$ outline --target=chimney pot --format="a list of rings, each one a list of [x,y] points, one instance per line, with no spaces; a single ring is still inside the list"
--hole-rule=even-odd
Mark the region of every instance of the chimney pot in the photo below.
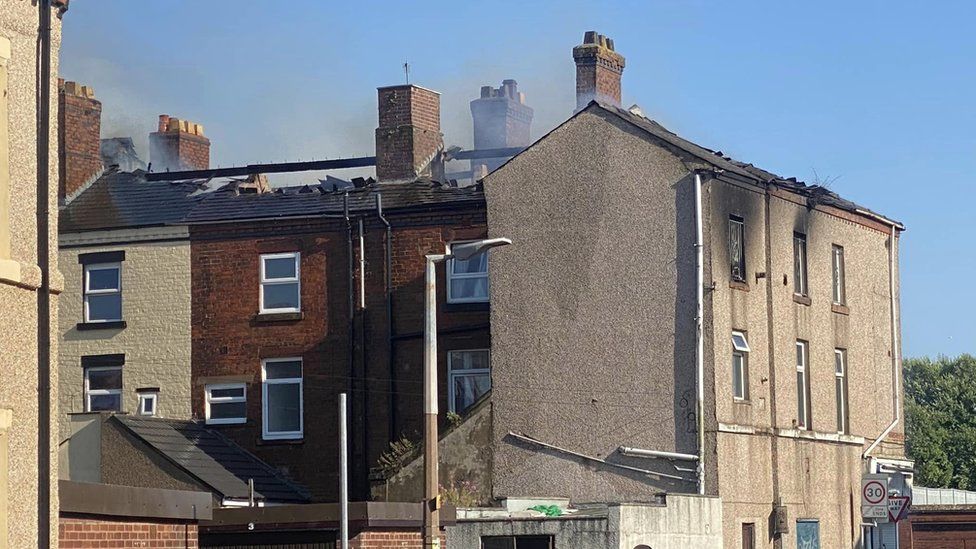
[[[158,118],[158,131],[163,132],[167,131],[169,124],[169,119],[170,119],[169,115],[161,114]]]

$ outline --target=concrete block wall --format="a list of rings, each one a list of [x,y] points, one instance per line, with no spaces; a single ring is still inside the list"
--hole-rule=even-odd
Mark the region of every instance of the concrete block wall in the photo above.
[[[77,517],[61,517],[59,524],[59,549],[92,549],[96,548],[115,549],[147,548],[162,549],[198,549],[198,528],[196,524],[188,524],[184,522],[166,521],[147,522],[122,518],[108,519],[79,516]]]
[[[190,246],[184,229],[151,229],[105,232],[99,234],[63,235],[61,241],[60,262],[67,281],[59,324],[61,347],[59,355],[61,412],[58,420],[62,436],[68,436],[68,413],[85,411],[84,392],[84,373],[80,363],[83,356],[121,353],[126,355],[123,370],[123,411],[136,413],[138,404],[137,388],[159,387],[158,416],[185,419],[191,418],[190,265]],[[123,317],[127,327],[120,329],[77,330],[77,324],[83,321],[83,266],[77,261],[80,253],[125,250],[125,260],[121,262]],[[138,239],[185,238],[166,242],[132,242]],[[82,242],[92,244],[82,247],[63,247]],[[103,242],[129,242],[124,244],[98,243]]]

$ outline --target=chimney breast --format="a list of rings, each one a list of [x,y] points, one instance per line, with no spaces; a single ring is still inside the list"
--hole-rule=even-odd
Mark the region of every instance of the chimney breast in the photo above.
[[[100,122],[102,105],[95,97],[93,88],[59,78],[58,85],[59,196],[62,200],[67,196],[71,196],[100,173],[103,167],[100,152]]]
[[[168,171],[210,169],[210,141],[204,134],[203,126],[194,122],[173,117],[164,114],[159,116],[158,130],[150,134],[150,161],[153,171],[159,172]]]
[[[375,134],[376,162],[376,174],[379,181],[414,179],[422,175],[438,180],[443,179],[443,139],[440,129],[440,93],[414,85],[399,85],[378,88],[378,111],[379,125]]]
[[[624,57],[615,51],[612,39],[593,31],[587,31],[584,36],[583,43],[573,48],[573,55],[576,65],[577,111],[582,110],[592,99],[620,107],[621,102],[621,78],[625,63]]]
[[[470,106],[473,120],[474,148],[478,150],[528,146],[530,142],[530,128],[534,112],[532,108],[525,105],[524,96],[517,88],[517,81],[507,78],[498,89],[483,85],[480,92],[480,98],[471,101]],[[506,159],[506,157],[471,160],[471,169],[475,175],[498,168]]]

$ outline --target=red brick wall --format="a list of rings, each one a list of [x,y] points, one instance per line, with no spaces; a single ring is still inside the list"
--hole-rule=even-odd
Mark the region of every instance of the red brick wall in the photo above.
[[[423,535],[418,531],[388,530],[370,530],[372,531],[363,532],[350,539],[349,544],[350,549],[390,549],[394,548],[405,549],[423,549]],[[441,547],[446,547],[446,541],[443,535],[441,537]]]
[[[407,435],[418,441],[422,428],[422,355],[424,254],[443,253],[450,241],[486,237],[484,208],[470,212],[405,216],[387,215],[394,226],[393,253],[393,296],[396,333],[394,373],[390,370],[385,289],[385,228],[372,216],[366,218],[366,309],[356,314],[355,381],[350,380],[347,235],[344,222],[323,220],[195,227],[191,236],[193,410],[198,417],[204,417],[204,384],[218,376],[243,376],[248,380],[247,403],[248,422],[244,425],[213,426],[272,465],[281,467],[294,479],[310,488],[317,501],[334,501],[337,496],[337,394],[349,391],[351,498],[362,499],[368,495],[367,472],[387,448],[391,436]],[[304,360],[304,438],[300,441],[262,441],[260,359],[301,355]],[[301,251],[301,300],[304,319],[269,323],[257,322],[260,253]],[[439,311],[440,399],[442,412],[447,412],[447,352],[453,349],[488,348],[489,338],[487,306],[453,309],[445,305],[444,267],[439,268]],[[396,426],[390,410],[395,406]]]
[[[168,171],[210,169],[210,142],[208,138],[181,131],[167,131],[150,133],[150,161],[153,165],[153,172]]]
[[[96,99],[65,93],[64,83],[60,82],[58,99],[59,147],[59,197],[63,198],[74,193],[102,169],[100,153],[100,122],[102,106]]]
[[[177,522],[145,522],[124,519],[104,520],[100,518],[62,517],[59,522],[59,549],[82,549],[97,548],[120,549],[140,548],[195,549],[199,548],[197,525]]]
[[[375,134],[377,179],[382,181],[414,178],[419,175],[438,176],[430,167],[430,162],[443,147],[443,140],[440,130],[440,97],[436,92],[409,85],[382,88],[378,89],[378,111],[379,125]]]

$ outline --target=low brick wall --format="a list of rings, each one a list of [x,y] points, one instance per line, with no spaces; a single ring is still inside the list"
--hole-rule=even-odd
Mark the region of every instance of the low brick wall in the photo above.
[[[197,525],[178,521],[162,521],[146,522],[138,520],[112,519],[89,517],[61,517],[59,523],[59,549],[83,549],[96,548],[125,549],[138,548],[195,549],[199,548]]]
[[[373,529],[375,530],[364,531],[349,540],[349,549],[423,549],[423,538],[422,533],[416,530],[390,529]],[[446,547],[446,539],[441,535],[441,547]]]

